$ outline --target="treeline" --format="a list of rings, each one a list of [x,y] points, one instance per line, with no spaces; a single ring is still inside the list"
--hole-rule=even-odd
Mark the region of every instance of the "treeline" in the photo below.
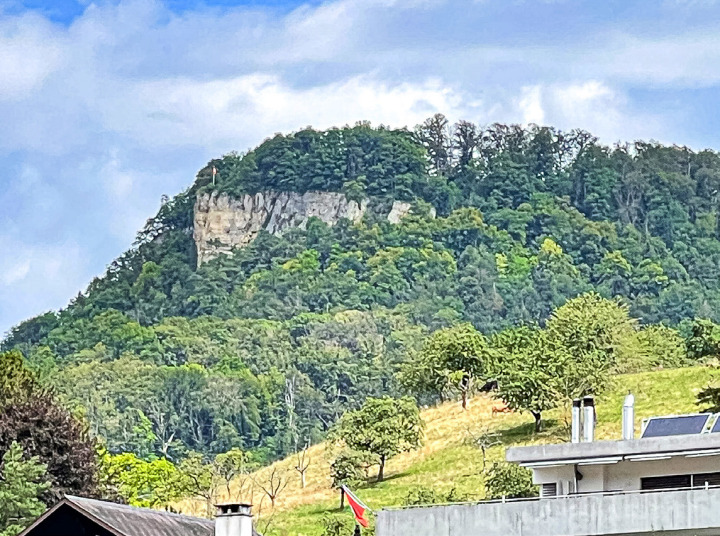
[[[409,387],[400,381],[404,364],[419,352],[425,335],[466,323],[489,339],[519,326],[543,330],[552,311],[576,296],[589,292],[622,302],[640,326],[665,325],[639,330],[645,337],[681,350],[684,358],[711,355],[720,315],[720,206],[720,158],[717,153],[642,142],[609,148],[584,131],[562,132],[546,127],[451,125],[438,114],[412,131],[358,126],[278,136],[245,154],[231,154],[207,164],[188,191],[166,202],[139,234],[135,246],[116,261],[64,310],[33,318],[12,329],[1,348],[21,350],[28,364],[69,403],[83,408],[94,435],[103,438],[112,452],[131,451],[142,457],[165,456],[179,460],[195,450],[209,456],[235,448],[251,450],[262,460],[282,456],[308,441],[318,441],[345,410],[358,408],[367,396],[400,395]],[[342,191],[351,199],[369,198],[371,205],[386,206],[395,198],[413,202],[413,214],[393,226],[370,211],[357,226],[345,221],[331,228],[317,220],[279,237],[261,233],[251,246],[196,267],[191,218],[196,194],[212,188],[235,195],[267,189]],[[425,390],[414,394],[429,401],[448,395],[442,391]]]
[[[377,310],[373,312],[350,311],[333,314],[300,316],[285,322],[252,319],[170,318],[146,328],[117,311],[107,311],[89,319],[53,328],[40,344],[25,348],[26,364],[48,385],[52,385],[63,400],[82,411],[94,437],[99,437],[112,453],[132,452],[145,459],[159,455],[177,461],[194,452],[213,455],[237,448],[254,451],[257,462],[278,458],[306,444],[317,442],[345,410],[360,406],[366,397],[397,392],[394,370],[410,349],[419,346],[426,329],[412,324],[398,311]]]

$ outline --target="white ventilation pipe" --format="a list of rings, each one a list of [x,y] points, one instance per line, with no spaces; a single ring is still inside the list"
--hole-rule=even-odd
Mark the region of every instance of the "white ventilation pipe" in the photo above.
[[[217,513],[215,521],[215,536],[253,536],[253,529],[251,509],[251,504],[224,504],[222,505],[216,505]]]
[[[571,426],[571,443],[578,443],[581,441],[582,431],[582,418],[581,399],[574,399],[572,403]]]
[[[622,413],[622,440],[630,440],[634,439],[634,431],[635,409],[634,405],[635,403],[635,399],[633,394],[629,393],[625,398]]]
[[[583,399],[583,422],[584,442],[590,442],[594,441],[595,423],[595,414],[594,399],[592,396],[588,396]]]

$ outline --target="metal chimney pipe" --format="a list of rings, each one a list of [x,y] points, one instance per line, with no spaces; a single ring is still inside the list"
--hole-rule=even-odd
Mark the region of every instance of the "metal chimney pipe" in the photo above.
[[[635,409],[634,407],[635,399],[633,394],[629,393],[625,399],[622,411],[622,440],[630,440],[634,439],[634,429]]]
[[[582,418],[581,399],[574,399],[572,403],[571,426],[571,443],[578,443],[581,441],[582,431]]]
[[[217,512],[215,523],[215,536],[253,536],[253,527],[251,509],[251,504],[234,503],[232,504],[226,504],[216,505]]]
[[[594,399],[592,396],[588,396],[583,399],[583,420],[584,442],[590,442],[594,441],[595,423],[595,408]]]

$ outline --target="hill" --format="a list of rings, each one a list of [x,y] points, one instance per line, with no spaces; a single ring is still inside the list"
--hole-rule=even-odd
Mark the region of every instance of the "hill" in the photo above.
[[[549,427],[540,434],[533,433],[533,418],[526,414],[492,414],[492,408],[500,404],[488,395],[480,395],[471,400],[468,410],[462,410],[458,402],[447,403],[422,411],[422,417],[427,424],[425,442],[421,449],[395,457],[388,465],[388,479],[381,483],[369,483],[354,491],[373,509],[404,504],[409,494],[421,489],[432,490],[438,498],[446,497],[452,491],[457,500],[482,500],[484,496],[482,453],[473,440],[483,433],[497,434],[497,444],[487,449],[487,464],[503,459],[505,447],[523,444],[568,441],[567,417],[562,410],[553,410]],[[289,486],[279,495],[275,510],[270,508],[261,491],[247,483],[241,497],[254,503],[261,514],[259,526],[268,528],[266,534],[276,536],[318,536],[322,533],[323,519],[328,515],[351,520],[349,509],[342,513],[338,509],[338,492],[330,489],[329,465],[332,460],[332,447],[322,442],[310,448],[308,453],[311,463],[307,473],[307,486],[301,490],[298,473],[293,469],[297,460],[291,456],[257,472],[252,477],[262,483],[274,469],[289,478]],[[620,438],[622,406],[626,394],[631,391],[636,397],[636,429],[639,433],[642,419],[651,416],[697,412],[696,394],[720,374],[717,369],[708,367],[693,367],[623,375],[615,378],[611,389],[598,400],[596,440]],[[186,502],[180,506],[187,513],[202,513],[203,505]]]
[[[648,142],[606,148],[589,133],[536,126],[451,124],[439,114],[411,131],[360,124],[323,131],[309,129],[273,137],[248,153],[232,153],[208,162],[186,191],[167,201],[139,234],[135,245],[116,260],[62,311],[43,314],[14,327],[2,342],[2,350],[18,350],[38,376],[87,417],[91,430],[113,453],[132,452],[143,458],[164,457],[177,462],[196,451],[208,458],[236,447],[250,452],[260,464],[282,458],[304,442],[318,443],[343,412],[359,407],[368,396],[413,394],[422,405],[458,395],[452,391],[417,390],[400,380],[429,332],[467,322],[488,337],[518,325],[544,325],[551,312],[575,296],[591,291],[624,304],[633,318],[633,351],[643,355],[642,367],[687,363],[720,352],[720,247],[720,154]]]

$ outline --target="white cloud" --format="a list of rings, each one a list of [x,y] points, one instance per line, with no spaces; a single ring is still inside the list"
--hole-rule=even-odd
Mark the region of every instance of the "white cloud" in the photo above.
[[[135,231],[158,206],[160,195],[184,189],[207,159],[231,150],[245,150],[277,132],[312,126],[322,128],[365,120],[397,126],[413,125],[439,110],[454,120],[551,123],[562,128],[586,128],[607,142],[640,137],[667,139],[675,118],[665,109],[642,106],[631,96],[635,89],[711,87],[720,83],[720,35],[710,23],[702,29],[687,27],[655,35],[637,33],[629,23],[611,25],[572,40],[562,35],[529,39],[544,22],[514,16],[540,4],[528,2],[485,2],[434,0],[338,0],[303,6],[289,13],[260,7],[206,8],[175,15],[158,0],[119,0],[88,5],[86,12],[69,26],[51,23],[40,14],[0,15],[0,201],[1,247],[14,253],[0,260],[0,330],[27,315],[61,305],[133,241]],[[31,304],[15,310],[13,302]]]
[[[38,89],[52,72],[56,71],[62,66],[64,59],[62,49],[53,42],[48,42],[45,38],[51,30],[51,25],[41,17],[34,15],[27,15],[4,23],[0,20],[0,87],[0,100],[13,100],[21,98]]]

